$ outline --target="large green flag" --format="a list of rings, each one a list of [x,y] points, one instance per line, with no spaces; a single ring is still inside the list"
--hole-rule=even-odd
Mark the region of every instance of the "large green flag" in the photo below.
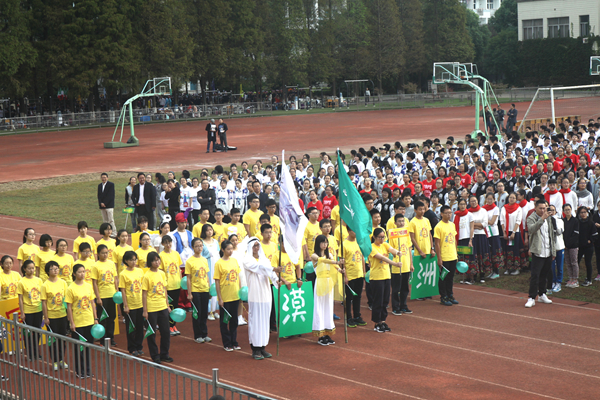
[[[372,220],[364,202],[357,189],[351,181],[348,175],[345,172],[339,153],[337,159],[339,169],[338,173],[339,181],[339,200],[338,198],[341,219],[347,224],[350,229],[356,233],[356,239],[363,255],[366,258],[371,254],[371,242],[370,237],[372,225]]]

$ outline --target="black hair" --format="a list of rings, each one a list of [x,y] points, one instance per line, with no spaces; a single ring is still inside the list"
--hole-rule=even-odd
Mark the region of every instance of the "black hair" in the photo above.
[[[163,246],[167,243],[172,243],[173,241],[171,237],[172,236],[166,235],[162,237],[161,243]]]
[[[126,229],[122,229],[118,231],[116,238],[115,246],[119,246],[120,244],[120,240],[119,238],[123,232],[127,232],[127,230]]]
[[[108,251],[108,247],[105,245],[104,244],[100,244],[99,246],[98,244],[97,251],[98,255],[102,250],[107,249]]]
[[[134,251],[128,250],[130,251],[126,251],[123,256],[123,262],[130,261],[134,259],[137,259],[137,255]]]
[[[91,250],[91,245],[89,243],[85,242],[79,245],[79,251],[80,253],[86,250]]]
[[[404,218],[404,214],[398,213],[399,214],[395,214],[394,217],[394,222],[396,222],[399,220],[397,219]]]
[[[425,205],[421,200],[417,200],[419,201],[416,201],[414,205],[414,209],[416,210],[420,207],[425,207]]]
[[[105,223],[101,224],[99,229],[99,233],[104,236],[106,229],[108,229],[112,230],[112,226],[108,223]]]
[[[39,240],[39,246],[44,248],[47,241],[51,241],[53,244],[53,241],[50,235],[48,234],[42,234]]]
[[[77,227],[78,231],[82,229],[83,228],[89,228],[87,222],[85,221],[79,221],[77,225]]]
[[[61,242],[65,242],[66,245],[67,243],[67,249],[68,247],[68,242],[64,239],[58,239],[56,243],[56,250],[55,254],[58,254],[58,249],[60,245]]]
[[[230,211],[230,215],[237,214],[235,213],[240,213],[240,210],[236,208],[232,208]]]
[[[221,243],[221,249],[219,253],[222,258],[224,255],[224,251],[230,244],[232,247],[232,243],[228,240],[226,240]]]
[[[323,228],[323,226],[327,223],[331,224],[331,220],[326,218],[325,218],[320,221],[319,222],[319,227],[322,228]]]
[[[192,250],[193,248],[198,241],[200,241],[203,245],[202,239],[198,238],[194,238],[191,243]]]
[[[21,271],[23,276],[25,276],[25,271],[28,265],[33,264],[35,267],[35,262],[29,259],[27,260],[25,260],[23,264],[21,266]]]
[[[263,213],[259,218],[259,222],[262,221],[268,221],[270,222],[271,220],[270,215],[265,213]]]
[[[24,230],[23,239],[23,243],[26,243],[27,239],[27,235],[29,230],[33,230],[33,228],[27,228]]]
[[[210,237],[214,236],[214,228],[209,224],[204,224],[202,227],[201,232],[201,236],[200,234],[201,239],[206,239],[207,237],[207,232],[209,228],[213,230],[213,235]]]
[[[72,275],[72,280],[75,281],[76,281],[76,274],[79,269],[84,268],[85,270],[85,266],[83,264],[79,263],[78,263],[73,266]]]
[[[147,256],[146,268],[150,268],[154,260],[158,259],[160,260],[159,254],[155,251],[151,251]]]
[[[44,269],[47,275],[49,275],[49,272],[52,267],[55,266],[59,268],[59,266],[57,262],[52,260],[48,262],[45,265]]]
[[[384,229],[380,227],[374,229],[371,239],[371,242],[374,243],[376,237],[378,237],[381,233],[385,233]]]
[[[4,255],[0,260],[0,265],[2,265],[3,266],[5,262],[9,259],[13,260],[14,263],[14,261],[11,256],[7,255]]]
[[[324,249],[324,255],[321,255],[321,251],[320,244],[324,242],[328,244],[329,243],[328,238],[324,235],[318,235],[315,240],[314,247],[314,252],[320,257],[324,256],[329,259],[330,255],[329,253],[328,246]]]
[[[263,234],[265,230],[270,229],[272,229],[272,225],[268,224],[263,224],[260,226],[260,230],[261,234]]]

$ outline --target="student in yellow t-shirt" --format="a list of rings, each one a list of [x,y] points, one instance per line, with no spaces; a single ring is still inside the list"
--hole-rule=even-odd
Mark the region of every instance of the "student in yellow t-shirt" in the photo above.
[[[267,213],[270,218],[269,222],[272,227],[272,236],[276,239],[274,240],[276,243],[281,232],[280,223],[280,218],[275,214],[277,210],[277,202],[273,199],[269,199],[266,204]]]
[[[249,201],[250,209],[245,212],[243,216],[243,221],[244,227],[250,237],[254,237],[259,231],[260,221],[259,222],[260,217],[263,213],[259,209],[260,204],[260,200],[255,195],[249,196]]]
[[[79,253],[80,257],[77,263],[84,265],[86,274],[84,279],[86,283],[93,285],[92,278],[92,268],[96,261],[92,256],[92,252],[91,247],[89,243],[85,242],[80,245],[79,249]]]
[[[105,310],[109,317],[104,319],[101,322],[105,329],[105,336],[101,339],[110,338],[112,346],[116,346],[114,339],[115,321],[117,314],[116,305],[113,299],[114,295],[118,289],[119,284],[116,266],[113,261],[109,257],[109,251],[106,245],[99,245],[97,250],[98,252],[98,260],[92,268],[92,274],[93,285],[95,293],[97,306],[97,314],[101,316]]]
[[[337,231],[335,230],[339,230],[339,226],[338,225],[340,220],[340,216],[339,205],[335,205],[331,212],[330,218],[332,226],[332,230]]]
[[[22,321],[28,325],[37,328],[41,328],[43,320],[42,306],[41,301],[41,291],[42,283],[41,279],[35,276],[35,263],[30,259],[26,259],[21,266],[21,270],[24,276],[19,282],[17,286],[17,293],[19,297],[19,304]],[[28,357],[30,361],[37,360],[38,352],[37,334],[32,333],[26,336],[24,342]]]
[[[282,283],[288,287],[288,290],[291,289],[291,284],[296,283],[298,284],[298,288],[301,288],[302,284],[302,271],[299,265],[293,263],[290,258],[286,251],[284,243],[282,241],[281,246],[281,268],[282,266],[281,279]]]
[[[26,260],[35,260],[35,255],[41,250],[38,246],[33,243],[36,237],[35,231],[31,228],[26,228],[24,232],[23,239],[23,245],[19,246],[17,258],[18,264],[19,269]]]
[[[209,289],[209,278],[208,280],[209,268],[207,258],[202,257],[203,243],[201,239],[196,238],[192,240],[191,246],[195,254],[188,258],[185,265],[185,273],[187,277],[188,285],[188,299],[192,302],[198,313],[198,318],[192,320],[195,341],[199,343],[207,343],[213,340],[208,336],[207,327],[208,307],[210,298]]]
[[[362,319],[360,309],[363,286],[364,278],[366,271],[364,258],[357,242],[355,232],[348,228],[348,239],[343,241],[343,252],[342,257],[344,261],[344,266],[349,284],[345,287],[346,293],[346,300],[345,305],[346,309],[347,323],[348,327],[366,326],[367,322]]]
[[[39,242],[41,249],[36,255],[34,260],[36,267],[36,276],[40,277],[44,283],[48,279],[48,275],[46,274],[45,267],[46,263],[50,261],[55,254],[55,252],[51,250],[53,243],[51,236],[47,234],[43,234],[40,238]]]
[[[88,228],[88,224],[84,221],[79,221],[78,224],[78,229],[79,235],[74,241],[73,248],[73,252],[75,256],[76,261],[79,257],[79,245],[85,242],[89,243],[93,252],[95,253],[97,246],[94,238],[88,235],[87,234]]]
[[[93,343],[94,339],[91,333],[92,326],[98,323],[98,318],[96,314],[96,308],[93,304],[95,298],[94,291],[91,285],[85,282],[85,267],[80,264],[74,264],[72,282],[67,289],[65,297],[65,301],[67,304],[67,312],[73,339],[80,341],[84,339],[89,344]],[[78,343],[72,351],[75,356],[75,372],[78,377],[91,377],[91,367],[90,352],[88,347],[84,347],[84,351],[80,351]]]
[[[2,257],[0,262],[2,266],[2,272],[0,272],[0,288],[1,292],[0,296],[0,300],[5,300],[18,298],[17,289],[18,282],[22,279],[20,272],[12,271],[13,264],[13,260],[11,256],[6,255]]]
[[[210,217],[210,212],[209,210],[205,208],[200,211],[200,216],[199,214],[200,219],[194,226],[192,231],[192,235],[197,238],[201,238],[201,233],[203,226],[207,224],[212,226],[212,224],[208,222],[208,221]]]
[[[226,229],[227,237],[231,236],[233,234],[237,235],[240,242],[247,236],[247,232],[243,224],[244,223],[239,223],[241,217],[239,209],[233,208],[230,211],[231,222],[226,225]]]
[[[119,275],[119,288],[123,297],[122,311],[125,316],[125,321],[127,336],[127,348],[130,354],[134,356],[139,356],[143,355],[144,322],[143,313],[142,290],[142,283],[144,275],[143,271],[137,267],[137,256],[134,251],[130,250],[123,253],[122,260],[125,266]],[[130,326],[133,326],[134,330],[130,333]]]
[[[456,235],[457,235],[455,224],[450,221],[452,217],[452,209],[444,204],[441,208],[442,221],[437,224],[434,233],[435,246],[438,257],[438,265],[441,273],[445,267],[448,272],[444,279],[439,279],[439,288],[442,304],[448,306],[458,303],[453,295],[453,279],[455,272],[458,258],[457,251]]]
[[[260,226],[261,232],[261,246],[265,255],[269,260],[273,268],[279,267],[279,251],[276,243],[271,240],[272,236],[272,226],[269,224],[264,224]]]
[[[237,341],[238,311],[240,282],[239,277],[240,271],[240,267],[236,259],[232,257],[233,249],[232,243],[228,240],[222,243],[221,248],[223,256],[215,265],[214,278],[217,294],[219,304],[222,310],[220,321],[220,328],[224,349],[227,351],[242,350]],[[231,318],[226,322],[228,317]]]
[[[123,261],[124,254],[128,251],[135,251],[131,246],[127,244],[128,238],[129,240],[129,235],[127,231],[123,229],[118,232],[117,237],[115,244],[115,248],[113,252],[113,261],[116,265],[118,274],[125,268]]]
[[[44,318],[44,323],[50,328],[53,333],[60,335],[66,335],[68,326],[68,322],[67,313],[64,304],[67,288],[67,283],[58,276],[60,270],[58,264],[54,261],[50,261],[45,264],[45,273],[48,278],[42,285],[41,294],[42,306]],[[64,363],[63,350],[63,346],[55,341],[51,349],[51,354],[54,370],[57,371],[59,367],[64,369],[68,368],[68,364]]]
[[[105,245],[108,250],[108,259],[113,261],[113,253],[115,249],[116,245],[115,239],[111,239],[112,231],[112,226],[108,223],[104,223],[99,227],[99,232],[103,237],[99,240],[98,240],[96,244],[97,246],[101,245]]]
[[[227,231],[227,225],[223,223],[223,219],[224,215],[222,209],[217,209],[214,213],[215,223],[212,224],[214,232],[213,238],[218,241],[219,245],[228,238]]]
[[[413,312],[407,308],[407,299],[409,292],[409,284],[410,274],[414,269],[412,262],[411,247],[413,246],[409,235],[398,238],[390,239],[390,244],[399,250],[399,256],[394,257],[394,261],[400,261],[402,265],[401,269],[392,265],[391,276],[392,298],[392,312],[394,315],[409,314]],[[393,228],[405,228],[408,234],[408,229],[406,226],[406,219],[403,214],[397,214],[392,218],[395,223]]]
[[[333,227],[334,224],[332,219],[331,222],[333,232],[332,232],[335,238],[338,243],[338,245],[342,243],[343,241],[348,239],[349,235],[348,230],[346,223],[342,221],[342,227],[341,232],[340,231],[340,227],[338,225],[334,230]],[[340,233],[342,235],[340,238]]]
[[[433,241],[431,233],[431,225],[428,219],[424,217],[425,210],[426,208],[423,202],[417,201],[414,206],[415,210],[415,216],[409,223],[408,227],[411,239],[414,249],[415,255],[419,255],[424,259],[430,253],[432,258],[435,256],[435,252],[433,248]]]
[[[305,261],[311,261],[311,255],[315,253],[314,247],[316,238],[321,234],[321,230],[319,224],[317,220],[319,215],[318,209],[314,207],[310,207],[307,211],[308,222],[306,226],[303,238],[303,253]],[[316,277],[316,273],[307,273],[306,275],[308,280],[312,282],[314,288]]]
[[[59,239],[56,243],[56,253],[53,257],[52,260],[57,262],[60,270],[59,277],[65,281],[69,286],[73,281],[72,275],[74,264],[74,260],[71,255],[66,253],[68,249],[67,242],[65,239]]]
[[[259,223],[259,228],[255,235],[262,243],[263,239],[263,238],[261,230],[262,225],[267,224],[272,227],[270,228],[272,229],[270,242],[275,244],[276,246],[278,243],[279,237],[274,234],[273,228],[271,224],[271,217],[267,214],[263,214],[260,216]]]
[[[169,319],[169,304],[167,294],[167,280],[164,272],[159,270],[161,261],[157,252],[149,252],[147,259],[147,263],[149,267],[149,271],[145,273],[142,283],[143,316],[148,322],[149,327],[153,329],[157,326],[161,336],[160,351],[156,344],[156,333],[149,335],[147,341],[151,359],[156,363],[167,362],[173,362],[173,360],[169,355],[170,342]]]
[[[150,244],[151,240],[149,233],[142,233],[140,236],[141,247],[136,250],[135,251],[137,255],[138,261],[138,267],[142,269],[144,273],[148,272],[149,266],[146,264],[148,256],[151,252],[157,252]]]
[[[178,252],[172,249],[173,243],[171,236],[165,235],[162,239],[162,244],[164,251],[160,253],[161,262],[160,269],[165,273],[167,280],[167,296],[173,300],[170,302],[171,308],[177,308],[179,301],[181,286],[181,267],[183,264]],[[177,329],[176,322],[170,319],[170,334],[173,336],[181,334]]]
[[[374,330],[377,332],[387,332],[392,331],[385,322],[388,314],[386,307],[389,303],[390,293],[390,278],[391,280],[390,266],[402,267],[401,263],[397,261],[393,261],[389,259],[388,254],[391,253],[395,256],[399,254],[397,250],[385,242],[386,236],[383,228],[378,227],[373,231],[372,242],[372,251],[369,257],[370,271],[370,285],[372,292],[373,299],[372,308],[372,315],[371,319],[374,323]]]

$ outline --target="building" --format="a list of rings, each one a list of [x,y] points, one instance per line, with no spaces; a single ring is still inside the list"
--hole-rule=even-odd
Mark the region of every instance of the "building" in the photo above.
[[[598,35],[600,31],[600,0],[517,0],[518,10],[518,35],[520,41],[532,39],[567,37],[586,37],[592,35]]]
[[[489,20],[494,14],[496,10],[501,6],[502,0],[460,0],[465,6],[468,9],[478,14],[481,25],[487,24]]]

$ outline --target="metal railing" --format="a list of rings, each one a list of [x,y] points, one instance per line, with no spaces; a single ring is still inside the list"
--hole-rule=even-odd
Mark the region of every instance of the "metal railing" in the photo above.
[[[53,333],[18,322],[18,314],[14,313],[12,321],[0,317],[0,338],[4,350],[0,355],[0,374],[7,379],[1,383],[0,399],[21,400],[70,399],[98,399],[102,400],[123,399],[140,399],[165,400],[169,399],[192,400],[207,400],[212,396],[218,394],[228,399],[253,399],[270,400],[274,399],[225,384],[220,383],[218,379],[218,369],[213,369],[212,379],[205,378],[110,349],[110,339],[105,339],[104,346],[96,345]],[[77,370],[77,360],[81,368]]]

